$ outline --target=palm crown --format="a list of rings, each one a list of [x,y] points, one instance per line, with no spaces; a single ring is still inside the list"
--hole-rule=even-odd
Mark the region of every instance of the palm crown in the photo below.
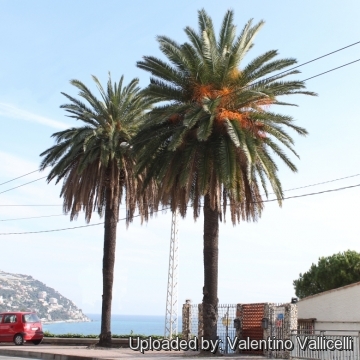
[[[85,210],[85,218],[89,223],[93,211],[97,210],[100,216],[104,214],[104,249],[102,269],[103,277],[101,332],[98,345],[105,346],[111,346],[111,311],[117,228],[119,217],[119,207],[125,191],[126,213],[127,225],[132,219],[137,204],[142,219],[153,213],[156,190],[152,182],[143,192],[143,174],[135,174],[135,160],[131,152],[129,144],[151,103],[149,98],[144,97],[138,86],[138,79],[133,79],[128,86],[123,86],[123,77],[113,85],[109,74],[109,78],[106,91],[95,76],[92,76],[100,92],[102,100],[98,100],[84,84],[76,79],[70,83],[80,90],[79,94],[85,103],[69,95],[62,93],[71,103],[62,106],[72,117],[85,123],[85,125],[55,133],[56,145],[43,152],[40,156],[45,156],[41,164],[42,170],[48,166],[53,166],[47,178],[49,182],[56,178],[56,182],[64,180],[60,196],[64,199],[63,205],[65,214],[70,211],[71,219],[78,215],[81,210]]]
[[[267,182],[269,182],[280,203],[283,196],[276,165],[271,152],[278,156],[292,171],[296,171],[296,167],[282,149],[282,145],[296,155],[293,146],[293,140],[284,128],[290,128],[302,135],[307,134],[306,130],[294,124],[292,118],[269,111],[269,105],[291,105],[278,100],[279,96],[297,94],[315,94],[304,90],[305,86],[302,81],[283,81],[284,77],[298,73],[294,70],[268,77],[274,71],[282,70],[296,63],[295,59],[274,59],[278,51],[272,50],[257,57],[245,66],[241,66],[244,57],[253,45],[253,39],[264,22],[253,25],[251,20],[247,23],[238,37],[233,22],[233,11],[227,11],[217,40],[211,19],[202,9],[199,13],[199,34],[189,27],[184,28],[189,40],[181,45],[165,36],[157,37],[161,50],[169,62],[148,55],[136,65],[152,74],[151,82],[145,92],[155,100],[166,103],[152,110],[146,123],[134,141],[134,148],[137,153],[139,170],[149,166],[148,179],[155,176],[162,182],[162,199],[164,203],[171,203],[172,209],[179,207],[181,214],[185,215],[188,202],[192,202],[195,219],[199,214],[201,196],[210,195],[211,209],[217,209],[220,217],[225,213],[228,200],[233,223],[242,219],[256,219],[262,210],[260,186],[267,192]]]
[[[79,94],[88,104],[81,101],[67,94],[63,93],[72,103],[61,105],[72,117],[85,123],[85,125],[68,129],[53,134],[57,144],[43,152],[40,156],[45,156],[41,164],[41,170],[50,165],[52,169],[48,176],[48,182],[56,178],[56,182],[64,179],[60,196],[64,197],[64,212],[71,212],[71,219],[77,216],[80,210],[85,210],[86,221],[90,221],[93,210],[97,209],[99,216],[103,214],[107,202],[106,195],[106,188],[111,189],[110,204],[114,201],[121,201],[124,189],[127,214],[127,222],[131,221],[137,204],[141,215],[147,219],[149,212],[148,204],[153,203],[152,195],[153,187],[148,187],[147,192],[140,195],[140,190],[142,186],[142,177],[134,174],[134,159],[129,148],[129,144],[143,118],[145,112],[150,106],[150,101],[141,95],[137,79],[132,80],[127,86],[123,86],[123,76],[118,83],[112,84],[110,75],[106,90],[102,86],[97,78],[92,76],[101,94],[102,101],[98,100],[83,83],[74,79],[70,83],[80,90]]]

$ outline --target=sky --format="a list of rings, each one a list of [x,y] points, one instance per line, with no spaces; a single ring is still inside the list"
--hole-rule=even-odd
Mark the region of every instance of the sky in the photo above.
[[[136,62],[146,55],[162,57],[155,36],[166,35],[180,43],[186,41],[185,26],[197,27],[197,10],[204,8],[213,19],[215,27],[219,31],[222,18],[228,9],[234,9],[238,33],[250,18],[257,22],[263,19],[266,23],[256,38],[254,47],[243,61],[244,65],[256,56],[272,49],[278,49],[280,58],[295,57],[300,64],[359,41],[360,29],[357,25],[360,3],[354,0],[310,1],[261,0],[185,1],[136,0],[126,1],[57,0],[53,1],[1,0],[0,25],[0,213],[1,270],[33,276],[72,300],[86,313],[101,313],[103,236],[103,225],[40,234],[1,235],[5,233],[50,230],[86,225],[82,213],[76,221],[70,222],[69,216],[62,215],[61,184],[48,183],[43,179],[3,193],[7,190],[47,175],[47,171],[37,172],[8,183],[3,183],[39,168],[41,152],[54,144],[51,136],[54,132],[77,125],[59,106],[67,102],[61,91],[76,97],[77,90],[68,82],[77,78],[95,91],[91,75],[95,75],[105,84],[109,71],[114,81],[124,74],[126,83],[138,77],[143,88],[149,83],[149,74],[136,67]],[[241,223],[234,227],[229,221],[220,225],[219,246],[219,303],[288,302],[295,295],[292,283],[320,257],[351,249],[360,252],[358,206],[360,187],[345,190],[285,200],[281,208],[274,202],[267,203],[261,218],[257,223]],[[333,72],[306,81],[307,89],[318,93],[318,97],[298,96],[291,98],[299,107],[277,107],[276,111],[293,116],[298,124],[310,131],[307,137],[294,136],[296,149],[301,159],[291,157],[299,170],[294,174],[279,163],[279,175],[285,190],[291,189],[351,176],[347,179],[285,192],[285,196],[300,195],[360,184],[360,164],[359,138],[360,129],[358,89],[360,66],[358,62]],[[171,221],[171,212],[160,212],[143,226],[137,218],[127,229],[123,220],[118,225],[113,304],[113,314],[165,315],[165,308]],[[179,304],[190,298],[194,305],[202,300],[203,272],[202,250],[203,218],[194,221],[190,210],[186,219],[179,219]],[[360,58],[360,44],[301,67],[297,79],[305,79]],[[102,223],[95,213],[90,224]],[[18,218],[58,215],[44,218],[20,219]],[[125,216],[122,208],[120,218]]]

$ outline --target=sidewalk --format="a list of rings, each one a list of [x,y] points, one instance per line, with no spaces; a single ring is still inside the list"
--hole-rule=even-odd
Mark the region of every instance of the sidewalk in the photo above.
[[[0,355],[5,356],[13,356],[49,360],[104,360],[123,359],[146,360],[153,360],[157,359],[166,360],[173,360],[186,358],[190,360],[191,358],[200,359],[205,359],[208,357],[198,356],[198,352],[190,351],[148,351],[143,354],[138,351],[134,351],[129,348],[108,349],[82,346],[39,345],[35,346],[26,344],[22,346],[7,345],[0,345]],[[241,359],[264,359],[263,357],[255,356],[250,356],[228,355],[232,358]],[[228,357],[228,356],[220,356],[221,358]]]

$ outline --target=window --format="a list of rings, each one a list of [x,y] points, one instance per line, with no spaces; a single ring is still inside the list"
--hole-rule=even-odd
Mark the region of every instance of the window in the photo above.
[[[23,315],[23,322],[26,323],[31,323],[40,322],[40,321],[36,314],[27,314]]]
[[[5,315],[4,322],[5,323],[16,323],[17,319],[16,315],[14,314],[10,314],[12,315]]]

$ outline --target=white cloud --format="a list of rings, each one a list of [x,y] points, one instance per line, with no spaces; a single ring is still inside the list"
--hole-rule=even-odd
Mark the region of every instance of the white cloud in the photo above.
[[[36,170],[39,166],[39,164],[35,162],[26,160],[7,152],[0,151],[0,166],[2,178],[0,179],[4,181],[9,180],[13,177],[20,176],[28,172]],[[39,177],[39,174],[34,175]]]
[[[13,105],[4,103],[0,103],[0,115],[4,116],[23,120],[33,122],[39,123],[50,127],[63,130],[69,127],[66,123],[50,119],[30,112],[25,110],[20,109]]]

